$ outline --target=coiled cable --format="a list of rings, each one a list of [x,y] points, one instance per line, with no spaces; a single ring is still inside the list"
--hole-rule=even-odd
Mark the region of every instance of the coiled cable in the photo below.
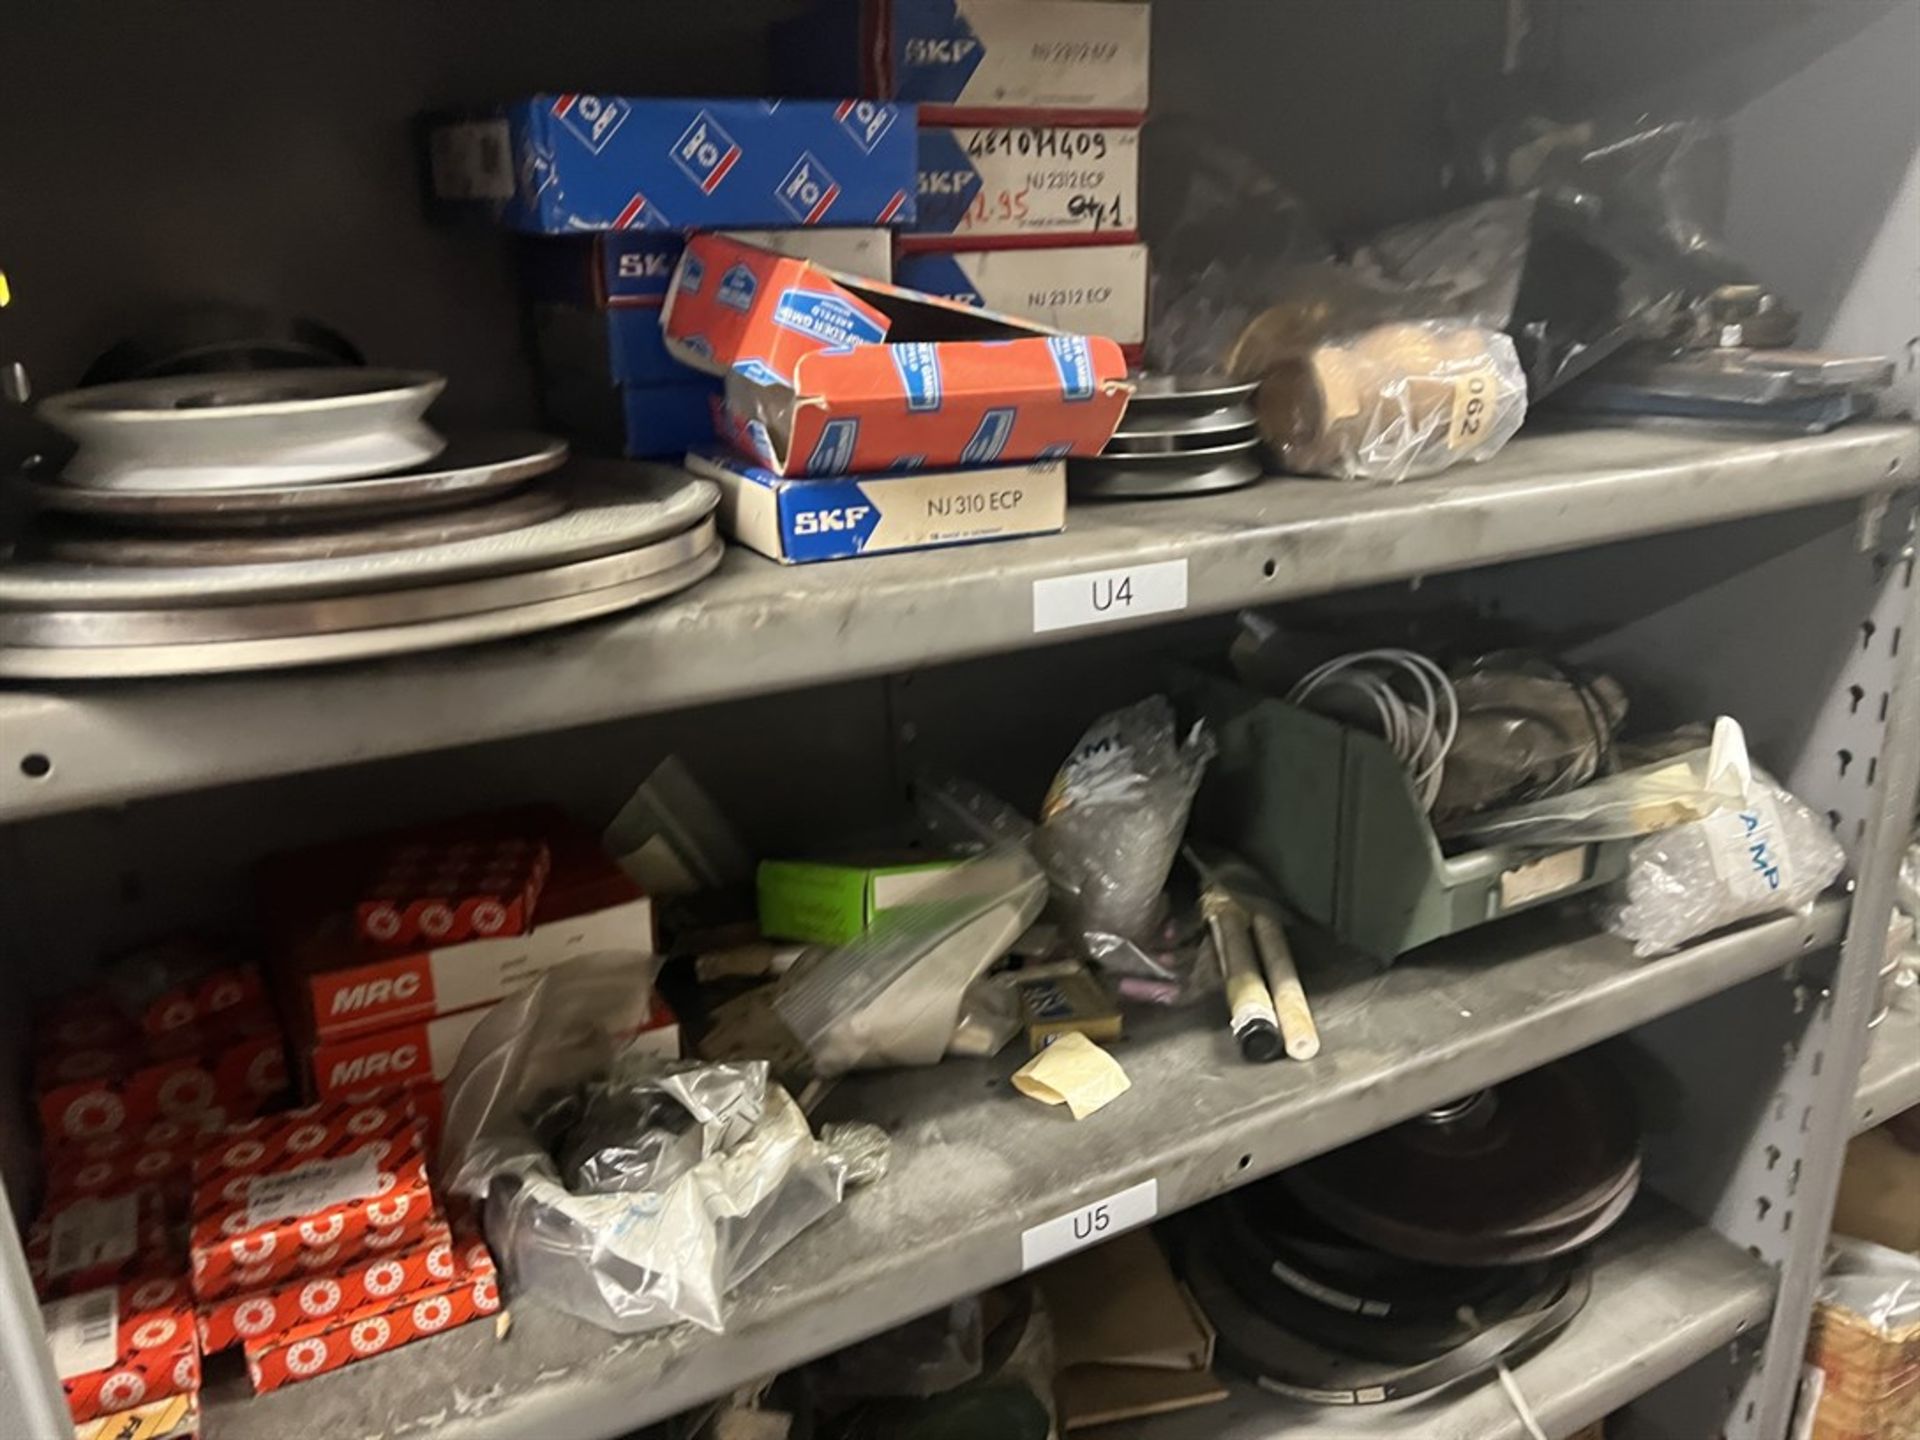
[[[1287,694],[1288,702],[1348,721],[1355,712],[1375,718],[1379,735],[1405,766],[1422,807],[1430,812],[1440,793],[1446,759],[1459,729],[1459,704],[1452,682],[1439,665],[1418,652],[1394,647],[1352,652],[1327,661],[1300,679]]]

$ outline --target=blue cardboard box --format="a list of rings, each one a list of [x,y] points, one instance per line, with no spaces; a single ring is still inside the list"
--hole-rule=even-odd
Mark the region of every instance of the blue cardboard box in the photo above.
[[[500,209],[504,223],[531,233],[730,227],[903,225],[914,216],[916,117],[912,108],[864,100],[689,100],[544,93],[513,103],[506,110],[513,190]]]
[[[1067,502],[1064,461],[1049,460],[961,469],[924,469],[837,479],[785,478],[748,460],[718,449],[685,457],[689,472],[714,480],[721,489],[720,526],[729,537],[784,564],[793,564],[940,547],[1053,532],[1064,529]]]

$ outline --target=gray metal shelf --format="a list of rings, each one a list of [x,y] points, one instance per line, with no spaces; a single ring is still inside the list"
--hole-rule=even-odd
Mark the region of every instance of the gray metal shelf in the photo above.
[[[1562,1336],[1513,1369],[1514,1378],[1549,1440],[1562,1440],[1650,1390],[1769,1317],[1775,1285],[1771,1269],[1662,1201],[1643,1202],[1597,1248],[1591,1300]],[[1102,1432],[1103,1440],[1527,1440],[1523,1424],[1498,1383],[1488,1383],[1418,1402],[1340,1411],[1282,1400],[1243,1382],[1233,1382],[1228,1402],[1143,1422],[1121,1424]]]
[[[679,1330],[623,1340],[529,1304],[516,1314],[509,1339],[496,1347],[484,1325],[253,1400],[231,1389],[210,1395],[207,1440],[275,1440],[292,1433],[333,1436],[433,1434],[437,1440],[602,1440],[865,1336],[1020,1272],[1022,1230],[1151,1179],[1158,1185],[1158,1213],[1168,1214],[1472,1090],[1600,1041],[1840,941],[1850,902],[1835,896],[1804,917],[1779,917],[1646,963],[1593,928],[1579,909],[1523,917],[1423,951],[1382,974],[1302,963],[1327,1047],[1312,1065],[1242,1063],[1214,1006],[1146,1015],[1114,1050],[1134,1083],[1131,1091],[1083,1123],[1019,1097],[1005,1082],[1017,1056],[852,1079],[834,1091],[822,1116],[878,1120],[896,1139],[893,1171],[791,1246],[742,1287],[727,1335]]]
[[[1010,543],[791,569],[735,548],[712,578],[683,597],[622,618],[543,637],[403,660],[269,676],[0,691],[0,820],[449,747],[1008,651],[1089,632],[1034,633],[1034,581],[1184,558],[1189,615],[1470,567],[1889,490],[1920,479],[1920,433],[1908,424],[1863,424],[1820,437],[1781,440],[1697,430],[1606,428],[1526,433],[1490,464],[1441,479],[1384,487],[1279,479],[1219,497],[1074,507],[1066,533]],[[1164,614],[1113,623],[1139,625],[1176,617]]]
[[[1908,989],[1897,998],[1884,1021],[1870,1033],[1868,1053],[1856,1088],[1852,1133],[1858,1134],[1920,1103],[1920,994]]]

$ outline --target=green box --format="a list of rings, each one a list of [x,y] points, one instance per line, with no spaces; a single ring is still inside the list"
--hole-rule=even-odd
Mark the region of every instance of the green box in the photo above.
[[[929,877],[947,872],[962,862],[950,859],[906,862],[856,862],[762,861],[757,870],[757,907],[762,935],[771,938],[826,944],[844,944],[862,935],[880,914],[925,894]]]

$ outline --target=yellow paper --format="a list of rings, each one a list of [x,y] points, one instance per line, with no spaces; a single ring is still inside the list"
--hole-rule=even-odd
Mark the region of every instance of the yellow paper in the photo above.
[[[1066,1103],[1075,1121],[1095,1112],[1130,1088],[1130,1080],[1114,1058],[1080,1033],[1064,1033],[1013,1075],[1012,1082],[1020,1092],[1047,1104]]]

